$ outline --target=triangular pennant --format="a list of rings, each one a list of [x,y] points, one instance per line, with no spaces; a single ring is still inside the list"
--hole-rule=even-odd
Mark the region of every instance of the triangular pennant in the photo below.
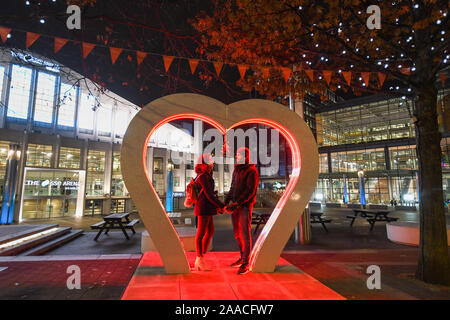
[[[311,81],[314,81],[314,70],[308,69],[309,70],[305,70],[305,72],[308,76]]]
[[[68,42],[68,39],[66,39],[55,37],[54,40],[54,53],[55,53],[59,52],[62,47]]]
[[[40,34],[29,32],[27,32],[26,39],[26,48],[28,49],[40,36]]]
[[[7,40],[7,37],[9,33],[10,33],[12,29],[11,28],[1,27],[0,28],[0,32],[1,38],[4,44]]]
[[[351,82],[352,72],[350,71],[346,71],[348,72],[342,72],[342,74],[348,85],[349,86],[351,86]]]
[[[361,75],[366,86],[367,87],[369,86],[370,74],[370,72],[361,72]]]
[[[163,55],[163,59],[166,72],[168,72],[169,69],[174,59],[174,56],[167,56]]]
[[[386,78],[386,74],[378,72],[379,83],[379,87],[380,89],[383,85]]]
[[[115,64],[116,61],[119,56],[123,50],[123,49],[120,48],[116,48],[110,47],[110,52],[112,64]]]
[[[216,71],[216,74],[219,76],[223,66],[223,63],[221,62],[214,62],[213,64]]]
[[[248,68],[246,65],[239,65],[237,66],[241,77],[241,79],[243,79]]]
[[[142,63],[145,58],[146,58],[147,54],[146,52],[138,51],[136,53],[138,66]]]
[[[412,74],[411,73],[411,68],[401,68],[400,72],[403,74],[408,75]]]
[[[447,75],[442,73],[439,74],[442,84],[442,86],[445,86],[446,78],[447,80]]]
[[[268,67],[265,67],[261,68],[261,71],[264,78],[268,78],[270,73],[270,68]]]
[[[85,59],[95,47],[97,45],[93,44],[84,42],[82,44],[82,55],[83,59]]]
[[[288,82],[291,74],[291,69],[287,68],[282,68],[282,71],[285,82]]]
[[[188,59],[192,75],[193,73],[194,75],[199,62],[199,60],[195,59]]]
[[[326,81],[328,86],[330,85],[332,75],[332,71],[326,70],[327,71],[322,71],[322,73]]]

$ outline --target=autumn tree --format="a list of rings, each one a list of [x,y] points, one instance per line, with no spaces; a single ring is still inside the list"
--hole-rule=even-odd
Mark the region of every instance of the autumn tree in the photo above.
[[[419,166],[420,224],[420,252],[416,277],[427,282],[450,285],[450,269],[442,188],[440,134],[438,128],[436,107],[438,87],[437,75],[447,67],[449,58],[448,14],[449,4],[448,0],[404,0],[382,1],[344,0],[239,0],[225,1],[217,0],[213,14],[202,13],[192,23],[201,34],[203,47],[210,59],[250,66],[251,71],[239,83],[246,90],[253,88],[270,97],[291,94],[301,98],[307,91],[323,93],[326,88],[334,89],[345,88],[357,93],[362,91],[385,92],[403,95],[412,101],[413,119],[415,125]],[[379,7],[381,16],[380,30],[375,23],[367,24],[368,19],[372,22]],[[284,81],[282,72],[287,69],[292,70],[288,82]],[[386,86],[388,81],[395,81],[396,85]],[[389,77],[384,83],[384,75]],[[377,7],[368,7],[375,3]]]

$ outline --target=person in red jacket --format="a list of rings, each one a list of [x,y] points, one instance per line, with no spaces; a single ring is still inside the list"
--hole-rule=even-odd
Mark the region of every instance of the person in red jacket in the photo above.
[[[194,213],[198,220],[196,239],[196,247],[197,257],[195,263],[195,269],[205,271],[210,270],[205,261],[204,256],[207,251],[214,233],[214,229],[213,216],[222,211],[224,205],[218,198],[214,191],[214,181],[212,176],[213,168],[213,158],[208,154],[202,154],[198,159],[195,168],[196,176],[195,183],[198,194],[198,199],[195,205]]]
[[[250,153],[248,148],[242,147],[237,150],[235,159],[236,163],[233,174],[230,190],[225,200],[225,204],[233,202],[224,209],[228,212],[231,212],[234,235],[240,249],[240,258],[230,266],[239,267],[238,274],[244,274],[249,272],[249,258],[252,244],[251,235],[251,225],[253,205],[255,201],[259,180],[259,173],[254,164],[250,163]]]

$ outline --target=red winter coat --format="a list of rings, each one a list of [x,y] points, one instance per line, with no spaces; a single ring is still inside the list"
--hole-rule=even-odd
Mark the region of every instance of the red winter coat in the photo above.
[[[239,164],[235,165],[230,190],[226,198],[225,203],[228,203],[229,201],[236,202],[239,207],[245,207],[250,208],[255,203],[257,191],[259,180],[259,174],[254,164]]]
[[[219,200],[214,192],[214,181],[211,175],[207,172],[203,170],[198,170],[196,165],[197,178],[195,179],[195,183],[199,196],[194,208],[194,214],[197,216],[206,216],[213,215],[217,214],[217,210],[223,208],[224,204]]]

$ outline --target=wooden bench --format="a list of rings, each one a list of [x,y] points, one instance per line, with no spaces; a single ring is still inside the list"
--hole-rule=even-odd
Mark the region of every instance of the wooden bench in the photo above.
[[[371,218],[367,219],[371,227],[370,228],[371,232],[373,230],[375,223],[381,221],[390,222],[394,222],[398,220],[398,218],[386,217],[382,217],[378,218]]]
[[[271,214],[269,213],[255,213],[252,218],[251,224],[256,224],[256,227],[253,234],[256,235],[257,232],[260,226],[266,224]]]
[[[315,223],[320,223],[326,232],[328,233],[328,230],[325,224],[325,223],[329,223],[332,222],[332,219],[322,219],[323,212],[312,212],[310,213],[311,219],[310,223],[312,224]]]
[[[99,222],[94,224],[90,226],[92,230],[93,229],[100,229],[105,223],[105,221],[101,221]]]
[[[135,219],[131,221],[125,226],[125,228],[130,229],[132,229],[130,230],[134,233],[132,234],[136,234],[135,230],[134,229],[134,224],[135,226],[138,222],[139,224],[139,219]]]

